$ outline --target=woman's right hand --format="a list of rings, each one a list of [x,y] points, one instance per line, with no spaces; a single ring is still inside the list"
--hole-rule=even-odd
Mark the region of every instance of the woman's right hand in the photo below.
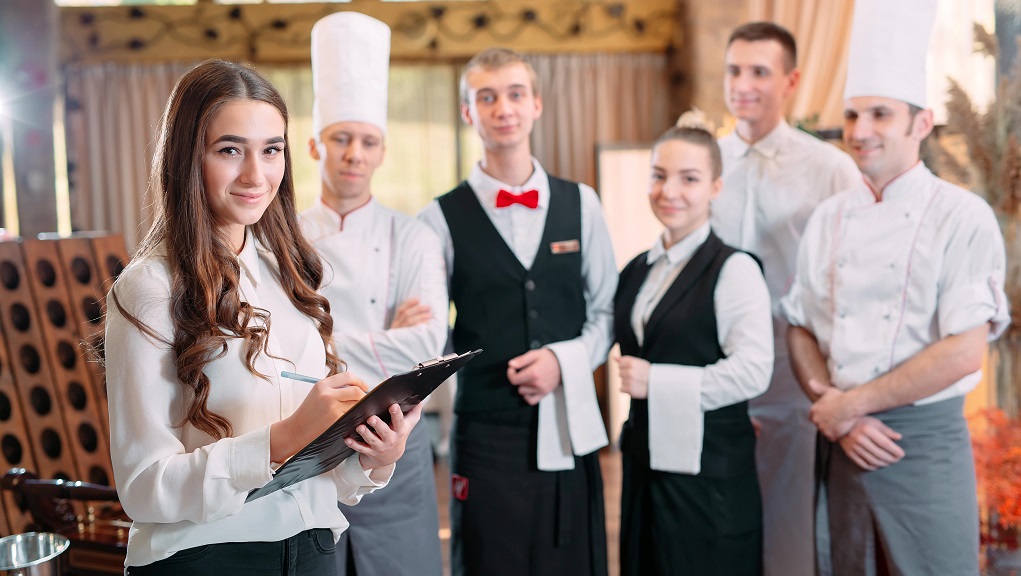
[[[326,378],[314,384],[305,398],[295,412],[286,418],[271,425],[270,432],[270,458],[272,462],[283,462],[318,436],[349,410],[366,394],[368,387],[363,381],[350,373],[344,372]]]

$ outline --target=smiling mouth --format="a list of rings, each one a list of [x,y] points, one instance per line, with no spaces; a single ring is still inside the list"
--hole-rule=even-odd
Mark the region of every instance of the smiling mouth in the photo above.
[[[244,199],[249,200],[254,200],[262,198],[265,194],[257,194],[235,193],[231,193],[233,196]]]

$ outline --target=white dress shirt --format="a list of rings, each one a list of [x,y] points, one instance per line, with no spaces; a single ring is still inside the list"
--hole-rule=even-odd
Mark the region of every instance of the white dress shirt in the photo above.
[[[569,469],[573,467],[573,454],[586,454],[608,444],[592,381],[591,371],[604,362],[612,339],[612,305],[618,274],[608,230],[598,198],[591,187],[581,184],[581,245],[583,286],[586,305],[586,320],[578,338],[545,346],[555,353],[560,364],[563,385],[540,401],[539,465],[542,470]],[[549,206],[550,193],[548,175],[533,157],[533,173],[522,186],[511,186],[488,176],[477,163],[467,181],[494,226],[526,270],[530,269],[540,246]],[[443,245],[449,282],[455,256],[450,232],[438,201],[432,201],[418,216],[438,233]],[[516,193],[535,189],[539,193],[538,208],[532,209],[519,205],[496,209],[496,196],[501,189]]]
[[[648,387],[650,462],[652,469],[669,472],[695,474],[699,473],[703,435],[703,413],[734,404],[758,396],[768,387],[773,365],[773,343],[769,293],[759,266],[749,255],[739,252],[729,257],[721,268],[714,294],[714,304],[718,341],[726,357],[709,366],[699,367],[668,364],[651,364]],[[708,222],[666,250],[661,237],[654,243],[646,257],[652,266],[637,296],[630,321],[640,346],[644,341],[644,330],[653,311],[695,253],[708,237],[711,227]]]
[[[893,369],[940,339],[969,330],[989,321],[992,325],[990,339],[996,339],[1009,323],[1008,305],[1003,289],[1005,266],[1003,239],[991,207],[977,195],[935,177],[921,162],[886,186],[879,202],[863,180],[854,188],[823,203],[810,218],[799,250],[795,282],[781,305],[791,324],[802,327],[814,334],[825,357],[833,385],[846,390],[868,382]],[[981,379],[979,370],[935,394],[914,403],[925,404],[965,394]]]
[[[763,271],[772,299],[775,315],[779,316],[779,301],[787,291],[794,274],[797,249],[805,225],[814,208],[825,199],[860,182],[860,173],[851,158],[837,148],[781,121],[768,135],[750,146],[735,132],[719,140],[722,157],[724,187],[719,196],[713,201],[710,220],[713,230],[724,243],[754,254],[764,262]],[[777,334],[778,339],[785,340],[785,334]]]
[[[381,205],[373,198],[364,206],[349,213],[343,219],[320,199],[317,204],[301,214],[300,221],[304,234],[324,258],[325,278],[321,292],[330,302],[334,325],[334,339],[338,353],[348,365],[348,369],[372,387],[391,375],[409,370],[420,362],[441,355],[447,336],[448,308],[446,272],[439,241],[431,229],[415,219]],[[412,297],[431,308],[432,316],[427,322],[415,326],[390,329],[397,305]]]
[[[209,363],[203,371],[211,379],[207,408],[232,422],[234,436],[216,440],[183,420],[191,396],[177,379],[173,352],[167,343],[147,337],[124,317],[110,295],[106,330],[106,354],[113,469],[120,500],[126,513],[134,520],[129,535],[126,566],[146,565],[183,549],[213,543],[255,541],[279,541],[311,528],[331,528],[337,538],[349,524],[335,503],[356,504],[360,497],[387,483],[394,466],[363,472],[356,455],[347,459],[333,471],[293,485],[246,504],[248,492],[267,483],[272,477],[270,454],[270,425],[294,413],[312,385],[279,377],[283,369],[317,377],[326,377],[325,348],[313,321],[295,308],[279,283],[276,259],[249,234],[238,260],[241,268],[239,287],[241,299],[271,315],[266,352],[256,355],[255,368],[265,379],[251,373],[246,367],[242,339],[229,339],[227,353]],[[131,261],[113,287],[120,305],[167,341],[172,341],[173,326],[170,314],[170,278],[164,254],[158,253]]]

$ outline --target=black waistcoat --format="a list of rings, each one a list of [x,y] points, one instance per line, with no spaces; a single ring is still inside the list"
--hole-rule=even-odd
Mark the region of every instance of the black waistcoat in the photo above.
[[[638,357],[650,362],[701,367],[712,364],[725,357],[719,343],[714,307],[714,294],[722,265],[736,250],[723,244],[711,231],[709,237],[696,251],[654,310],[645,329],[644,344],[640,347],[631,325],[631,316],[636,297],[651,268],[644,252],[633,259],[621,273],[614,304],[615,336],[623,355]],[[755,471],[754,432],[747,413],[747,401],[704,413],[704,433],[700,475],[709,476],[733,476]],[[622,433],[621,448],[648,464],[648,401],[632,399],[630,415]]]
[[[454,268],[451,276],[450,297],[457,310],[452,339],[458,353],[481,348],[485,351],[459,372],[454,412],[463,413],[489,411],[532,410],[506,378],[507,362],[512,358],[550,343],[572,339],[580,335],[586,316],[581,267],[581,200],[578,185],[550,176],[550,201],[543,234],[532,268],[526,270],[500,235],[466,182],[438,199],[450,232],[454,254]],[[554,255],[551,247],[554,243],[576,241],[575,247]]]

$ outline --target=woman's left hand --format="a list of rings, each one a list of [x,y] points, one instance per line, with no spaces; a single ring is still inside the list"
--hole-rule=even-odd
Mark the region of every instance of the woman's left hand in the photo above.
[[[646,399],[648,396],[648,386],[650,366],[649,362],[640,358],[628,356],[622,356],[617,360],[621,379],[621,390],[636,399]]]
[[[366,423],[358,426],[355,431],[361,436],[362,442],[350,437],[345,439],[346,444],[359,453],[359,461],[363,469],[368,470],[387,466],[395,462],[403,455],[409,434],[421,418],[423,404],[419,403],[406,414],[402,412],[399,405],[394,404],[389,407],[391,422],[389,426],[377,416],[370,417]]]

